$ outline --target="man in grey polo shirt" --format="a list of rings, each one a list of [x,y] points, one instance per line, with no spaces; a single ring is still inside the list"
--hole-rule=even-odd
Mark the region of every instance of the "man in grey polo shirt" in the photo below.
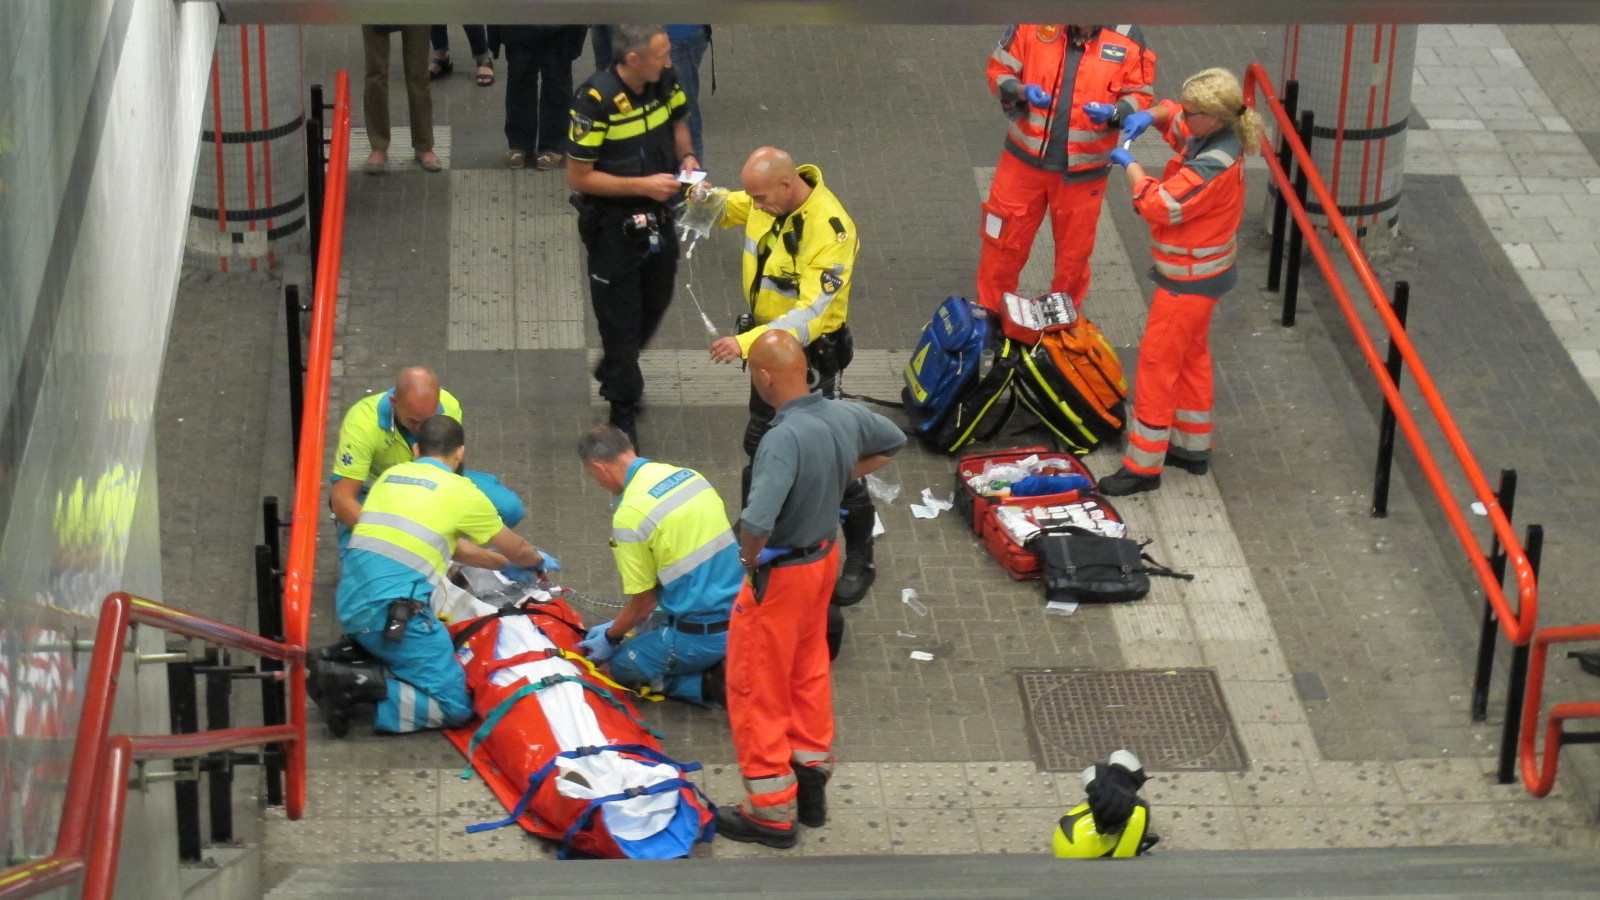
[[[717,829],[721,837],[779,848],[793,847],[799,839],[795,822],[817,828],[826,822],[825,786],[833,768],[831,674],[826,637],[827,612],[838,571],[838,501],[846,484],[884,466],[907,440],[892,422],[858,405],[809,393],[805,350],[788,331],[770,331],[757,338],[748,356],[751,382],[763,400],[778,411],[754,456],[751,491],[739,523],[741,563],[753,570],[732,610],[728,640],[726,705],[736,751],[747,794],[746,803],[719,807]]]

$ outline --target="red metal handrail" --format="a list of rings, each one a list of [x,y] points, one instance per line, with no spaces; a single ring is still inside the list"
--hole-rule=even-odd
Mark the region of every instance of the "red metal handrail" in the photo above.
[[[348,72],[340,70],[336,77],[322,229],[313,299],[313,311],[304,394],[305,401],[295,473],[292,511],[284,580],[285,633],[287,642],[302,649],[308,645],[312,586],[314,575],[317,530],[321,514],[322,472],[327,419],[349,161],[350,107]],[[285,806],[289,819],[299,819],[305,806],[306,671],[302,663],[289,669],[289,720],[302,738],[289,748],[299,777],[286,777]]]
[[[0,900],[18,900],[84,881],[84,900],[109,900],[114,885],[128,773],[134,759],[191,757],[240,747],[282,743],[292,748],[303,743],[304,733],[291,725],[224,729],[185,735],[109,735],[125,645],[132,624],[142,624],[303,667],[304,648],[266,639],[229,625],[119,592],[109,595],[103,603],[85,686],[85,697],[78,724],[55,849],[49,857],[0,871]],[[304,779],[303,754],[288,753],[286,777]]]
[[[1523,786],[1536,797],[1546,796],[1554,785],[1564,721],[1600,718],[1600,702],[1559,704],[1552,708],[1545,730],[1542,761],[1537,749],[1542,688],[1551,644],[1600,640],[1600,624],[1537,630],[1537,579],[1532,564],[1465,441],[1347,224],[1337,215],[1328,216],[1328,227],[1334,232],[1393,341],[1416,380],[1424,400],[1485,509],[1517,583],[1518,607],[1512,610],[1501,585],[1479,547],[1395,383],[1378,352],[1318,234],[1265,136],[1261,148],[1270,172],[1303,234],[1376,379],[1482,586],[1505,636],[1515,645],[1531,644],[1518,746]],[[1256,109],[1255,95],[1259,91],[1323,210],[1339,210],[1260,63],[1248,67],[1245,84],[1246,102]]]
[[[1306,210],[1294,198],[1294,188],[1265,135],[1261,141],[1262,155],[1303,235],[1350,327],[1354,338],[1416,456],[1419,465],[1479,581],[1508,641],[1519,646],[1531,640],[1537,618],[1537,584],[1534,570],[1497,497],[1480,468],[1390,302],[1349,227],[1337,213],[1339,206],[1316,168],[1262,65],[1253,62],[1246,71],[1245,101],[1257,109],[1256,92],[1260,92],[1323,210],[1331,212],[1327,221],[1417,385],[1418,390],[1468,480],[1475,498],[1483,505],[1517,585],[1518,605],[1514,610],[1450,488],[1350,296]]]
[[[1569,720],[1600,719],[1600,702],[1557,704],[1551,708],[1545,730],[1542,760],[1536,749],[1542,692],[1549,647],[1554,644],[1590,641],[1600,641],[1600,624],[1580,626],[1554,627],[1540,630],[1534,636],[1529,655],[1528,682],[1518,747],[1523,782],[1528,791],[1536,797],[1545,797],[1553,787],[1557,770],[1563,723]]]

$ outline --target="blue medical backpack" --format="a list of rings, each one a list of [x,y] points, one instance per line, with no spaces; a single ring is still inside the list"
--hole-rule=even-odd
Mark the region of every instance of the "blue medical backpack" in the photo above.
[[[921,335],[911,359],[904,372],[903,404],[914,433],[931,449],[949,453],[974,441],[988,440],[1003,427],[1015,408],[1016,397],[1009,389],[1021,351],[1017,345],[1005,337],[991,315],[974,302],[953,295],[939,305]]]

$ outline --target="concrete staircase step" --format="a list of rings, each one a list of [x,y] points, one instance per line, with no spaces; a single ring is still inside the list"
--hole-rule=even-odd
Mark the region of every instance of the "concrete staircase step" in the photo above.
[[[1298,851],[1158,852],[1140,859],[1115,862],[1058,860],[1041,856],[976,855],[819,857],[780,859],[697,859],[655,862],[624,861],[426,862],[307,867],[296,871],[266,896],[268,900],[380,898],[387,900],[534,896],[545,898],[773,896],[795,898],[1022,898],[1099,897],[1147,900],[1276,900],[1294,898],[1455,898],[1522,900],[1559,900],[1600,896],[1600,858],[1555,850],[1482,846]]]

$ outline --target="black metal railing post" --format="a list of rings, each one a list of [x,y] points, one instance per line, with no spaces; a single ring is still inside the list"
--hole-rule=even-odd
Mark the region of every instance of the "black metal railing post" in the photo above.
[[[1526,643],[1513,648],[1507,687],[1506,709],[1499,758],[1498,781],[1501,785],[1512,783],[1514,779],[1525,694],[1530,645]],[[1531,524],[1525,533],[1524,550],[1536,583],[1539,571],[1544,533],[1541,524]]]
[[[1274,190],[1274,202],[1271,223],[1271,245],[1267,289],[1273,291],[1280,290],[1287,215],[1287,200],[1282,190]],[[1290,80],[1285,84],[1281,102],[1290,121],[1297,115],[1298,93],[1298,80]],[[1279,136],[1277,155],[1280,168],[1286,173],[1292,170],[1293,156],[1288,136],[1285,132]]]
[[[265,496],[262,501],[263,542],[270,552],[270,569],[281,571],[283,563],[281,532],[284,525],[280,517],[280,505],[277,496]]]
[[[1292,327],[1295,323],[1302,253],[1305,236],[1296,223],[1290,230],[1288,244],[1288,258],[1281,323],[1283,327]],[[1300,114],[1299,137],[1309,155],[1311,149],[1314,125],[1314,113],[1309,110]],[[1308,178],[1305,166],[1296,166],[1294,181],[1295,194],[1302,209],[1306,209],[1306,200],[1308,188]],[[1336,209],[1331,211],[1324,210],[1325,215],[1339,215]]]
[[[262,636],[281,641],[285,638],[279,572],[273,564],[272,550],[265,544],[256,546],[255,553],[258,631]],[[278,660],[263,658],[260,663],[263,724],[267,726],[281,725],[287,721],[286,686],[276,673],[283,672],[284,664]],[[283,805],[283,760],[279,747],[267,747],[263,752],[268,806]]]
[[[211,842],[230,845],[234,839],[232,805],[233,774],[230,753],[223,753],[208,773],[208,806]],[[231,727],[231,677],[226,650],[214,650],[207,653],[206,665],[201,667],[204,676],[207,724],[208,730],[219,730]]]
[[[1492,604],[1486,599],[1484,605],[1473,685],[1471,707],[1471,722],[1481,723],[1486,720],[1492,670],[1499,631],[1498,621]],[[1512,520],[1517,486],[1517,472],[1513,469],[1501,469],[1496,499],[1508,521]],[[1498,584],[1503,584],[1507,557],[1497,535],[1491,532],[1491,545],[1487,560]]]
[[[298,458],[301,438],[302,418],[304,406],[304,364],[301,331],[301,314],[304,309],[301,304],[299,285],[289,284],[285,289],[286,329],[292,445],[291,469]]]
[[[201,860],[201,834],[199,786],[195,780],[180,778],[173,784],[180,862],[197,863]],[[194,665],[188,662],[174,662],[167,665],[171,733],[176,734],[189,734],[199,731]]]
[[[1396,415],[1386,396],[1381,413],[1378,449],[1371,514],[1374,518],[1383,518],[1387,516],[1395,439]],[[1409,299],[1409,284],[1405,281],[1396,281],[1392,307],[1403,331],[1406,323]],[[1403,360],[1396,340],[1391,336],[1386,363],[1386,367],[1390,380],[1399,388]]]
[[[317,272],[325,191],[325,132],[324,112],[328,107],[324,102],[322,84],[312,84],[310,92],[310,110],[306,122],[308,225],[309,253],[313,283]]]

